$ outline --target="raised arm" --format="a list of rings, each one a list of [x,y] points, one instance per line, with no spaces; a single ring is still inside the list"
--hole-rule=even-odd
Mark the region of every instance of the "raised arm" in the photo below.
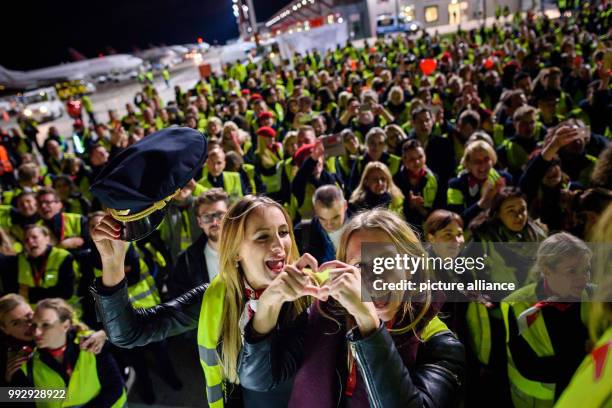
[[[185,332],[197,327],[202,298],[207,286],[200,286],[173,300],[147,309],[134,309],[129,301],[124,265],[127,247],[127,243],[119,239],[120,233],[120,225],[109,216],[105,216],[93,230],[92,237],[99,251],[102,261],[102,279],[97,279],[91,290],[96,306],[98,317],[102,322],[111,342],[117,346],[129,348],[143,345]]]

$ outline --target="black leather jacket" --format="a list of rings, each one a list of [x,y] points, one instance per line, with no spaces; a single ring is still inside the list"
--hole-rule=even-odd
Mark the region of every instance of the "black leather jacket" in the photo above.
[[[111,343],[124,348],[131,348],[144,345],[178,335],[197,328],[203,297],[208,284],[201,285],[172,300],[148,309],[134,309],[129,302],[126,279],[113,287],[105,287],[98,277],[90,290],[94,298],[97,314],[103,325]],[[291,381],[285,381],[273,390],[262,392],[254,390],[247,390],[236,384],[226,384],[226,390],[230,390],[223,405],[227,408],[245,407],[250,408],[285,408],[291,391]],[[207,398],[203,395],[203,401]]]
[[[356,356],[361,377],[364,379],[370,407],[450,407],[459,405],[461,398],[465,364],[464,346],[450,331],[437,334],[419,346],[416,363],[410,367],[406,367],[389,332],[382,323],[376,332],[365,338],[360,338],[358,330],[348,332],[347,339]],[[275,341],[275,334],[251,342],[247,335],[239,361],[239,376],[242,388],[263,391],[271,388],[291,375],[286,369],[297,369],[303,352],[295,343],[291,344]],[[294,390],[298,392],[310,392],[310,390]],[[342,395],[344,390],[338,390],[338,395]],[[278,366],[286,366],[281,371]]]
[[[134,309],[130,303],[125,279],[114,287],[104,287],[98,278],[90,290],[94,298],[98,317],[103,323],[110,342],[120,347],[127,348],[141,346],[183,333],[193,329],[197,328],[202,301],[207,285],[201,285],[172,300],[148,309]]]

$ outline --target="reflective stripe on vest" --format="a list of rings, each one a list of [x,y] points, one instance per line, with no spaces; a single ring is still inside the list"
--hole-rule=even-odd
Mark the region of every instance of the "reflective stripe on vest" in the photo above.
[[[559,399],[555,407],[562,408],[572,408],[581,406],[585,406],[585,402],[588,401],[589,405],[595,407],[609,407],[612,399],[612,328],[611,326],[597,342],[593,350],[583,361],[573,376],[571,381]]]
[[[153,307],[161,303],[161,300],[153,276],[151,275],[144,259],[142,257],[139,259],[140,273],[140,279],[138,283],[128,287],[128,294],[130,302],[134,308],[148,308]]]
[[[46,267],[38,287],[45,288],[55,287],[58,283],[59,275],[59,270],[66,257],[71,254],[64,249],[53,247],[48,256],[46,263]],[[18,284],[30,287],[36,287],[33,273],[31,265],[25,253],[18,254]]]
[[[223,310],[225,295],[225,284],[217,275],[206,290],[203,297],[198,326],[198,347],[201,363],[204,373],[206,385],[207,400],[210,408],[222,408],[224,405],[223,375],[221,366],[219,362],[217,350],[221,329],[223,314]]]
[[[530,325],[521,325],[521,314],[532,306],[534,302],[515,301],[515,299],[527,298],[536,299],[536,284],[532,283],[516,291],[505,299],[501,304],[502,313],[506,332],[506,347],[508,359],[508,375],[511,385],[511,393],[515,407],[529,406],[552,405],[555,394],[555,384],[535,381],[530,380],[521,374],[514,364],[509,346],[509,309],[512,308],[517,322],[517,326],[522,328],[520,335],[529,345],[538,357],[555,356],[554,349],[546,328],[543,316],[540,311],[536,311],[537,314],[534,319],[530,319]]]
[[[66,399],[62,400],[50,400],[43,402],[37,402],[38,407],[58,408],[69,407],[77,407],[85,405],[96,397],[101,391],[101,385],[98,377],[96,357],[93,353],[81,350],[78,357],[67,387],[61,375],[44,363],[40,358],[39,351],[35,352],[31,363],[34,386],[41,389],[66,389]],[[120,397],[114,403],[110,408],[117,408],[126,406],[127,400],[127,396],[124,389]],[[21,367],[24,374],[28,377],[28,362]]]

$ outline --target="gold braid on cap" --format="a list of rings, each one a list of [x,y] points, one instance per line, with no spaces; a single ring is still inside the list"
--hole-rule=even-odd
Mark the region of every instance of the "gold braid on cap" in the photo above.
[[[137,213],[133,214],[129,214],[130,210],[123,210],[109,209],[111,216],[118,221],[125,222],[130,222],[139,220],[144,218],[150,215],[156,211],[164,208],[170,200],[172,200],[182,189],[177,189],[174,193],[163,199],[154,203],[149,207]]]

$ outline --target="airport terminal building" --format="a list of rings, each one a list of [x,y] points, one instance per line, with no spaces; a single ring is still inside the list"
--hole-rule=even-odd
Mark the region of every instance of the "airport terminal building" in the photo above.
[[[265,23],[262,31],[271,37],[286,32],[304,31],[326,24],[347,22],[349,37],[353,39],[365,38],[394,31],[413,31],[417,29],[445,25],[457,25],[472,20],[495,16],[496,8],[507,8],[512,13],[541,7],[540,0],[296,0],[279,11]]]

